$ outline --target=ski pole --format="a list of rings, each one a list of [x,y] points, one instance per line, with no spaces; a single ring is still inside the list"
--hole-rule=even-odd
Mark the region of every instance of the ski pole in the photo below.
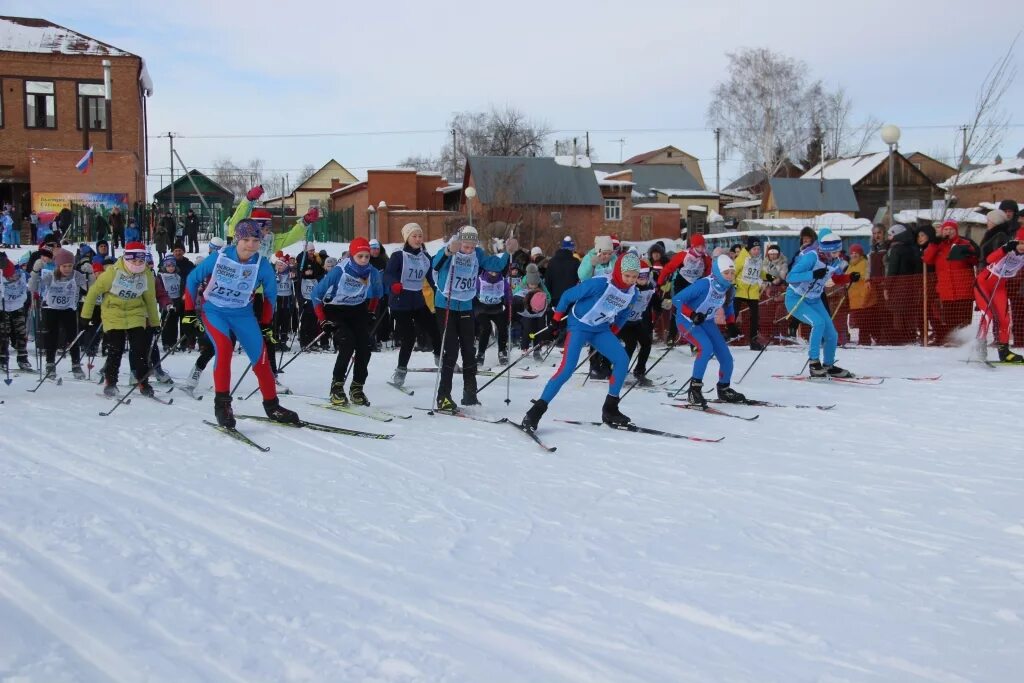
[[[251,361],[246,367],[234,386],[230,392],[230,396],[233,396],[246,375],[247,375],[252,366]]]
[[[327,333],[321,332],[306,346],[297,351],[289,360],[279,367],[279,372],[293,362],[298,356],[307,351],[319,342],[322,337]],[[240,400],[246,400],[259,391],[259,386],[243,398]]]
[[[451,308],[451,301],[450,297],[453,280],[452,264],[450,264],[446,274],[447,282],[446,306],[444,319],[445,323],[442,333],[440,354],[441,362],[435,381],[434,396],[434,401],[436,402],[442,373],[444,372],[444,358],[446,354],[445,344],[448,331]],[[443,247],[447,253],[448,246],[447,244]],[[440,274],[440,266],[436,271]],[[450,261],[452,257],[447,257]],[[436,296],[435,298],[435,308],[436,306]]]
[[[792,310],[788,310],[786,315],[774,321],[775,324],[785,321],[792,317],[796,311],[800,306],[803,302],[807,295],[806,291],[800,298]]]
[[[95,355],[88,355],[87,368],[88,371],[87,381],[91,381],[91,371],[94,366]],[[90,347],[92,347],[96,339],[102,332],[103,325],[102,322],[97,327],[92,337],[92,341],[90,343]]]
[[[502,376],[507,374],[513,367],[529,356],[538,344],[536,343],[528,349],[518,358],[507,366],[499,373],[490,379],[490,380],[477,390],[477,396],[481,392],[488,386],[494,382]],[[550,328],[546,327],[535,333],[529,335],[532,341],[534,339],[542,333]]]
[[[383,319],[383,316],[379,316],[369,332],[369,336],[371,348],[372,348],[374,338],[377,330]],[[348,377],[350,374],[355,361],[355,353],[353,353],[348,365],[345,376]]]
[[[81,330],[64,350],[54,364],[54,372],[56,367],[70,351],[75,345],[80,337],[84,334],[85,330]],[[50,376],[50,372],[48,371],[33,389],[28,389],[28,392],[35,393]],[[58,385],[62,384],[62,379],[58,377]]]
[[[6,377],[4,381],[7,386],[11,385],[13,381],[10,374],[9,359],[5,364]],[[4,317],[7,317],[6,303],[4,298],[0,295],[0,305],[2,305],[2,312]],[[6,337],[1,340],[4,346],[5,355],[8,341]]]
[[[676,345],[667,345],[665,352],[648,368],[648,373],[655,368],[668,354]],[[629,394],[632,389],[640,383],[637,381],[632,384],[620,398],[620,401],[625,398],[625,396]]]
[[[106,417],[113,413],[119,406],[126,402],[130,396],[138,387],[142,382],[147,381],[152,373],[155,366],[151,366],[140,380],[139,378],[124,395],[120,397],[113,407],[108,411],[99,411],[100,416]],[[174,345],[169,349],[159,358],[158,363],[160,363],[170,355],[180,343],[180,341]]]
[[[764,346],[757,355],[736,383],[740,385],[752,368],[767,349],[770,344],[770,339],[769,344],[765,344]]]

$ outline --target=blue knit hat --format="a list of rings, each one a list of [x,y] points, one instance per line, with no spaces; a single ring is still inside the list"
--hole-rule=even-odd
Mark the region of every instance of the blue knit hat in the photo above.
[[[560,248],[565,249],[571,250],[575,249],[575,244],[573,239],[570,235],[566,235],[561,242]]]

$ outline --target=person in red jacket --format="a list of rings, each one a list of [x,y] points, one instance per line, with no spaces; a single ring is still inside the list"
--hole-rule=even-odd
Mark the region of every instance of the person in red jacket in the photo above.
[[[987,258],[988,267],[978,276],[975,286],[975,300],[983,314],[978,333],[978,356],[984,361],[988,327],[994,314],[997,324],[997,339],[999,358],[1001,362],[1024,363],[1024,357],[1009,350],[1009,330],[1010,324],[1007,289],[1007,281],[1015,277],[1024,267],[1024,227],[1017,230],[1015,237],[1000,247],[993,249]]]
[[[706,250],[705,240],[702,234],[694,234],[689,241],[688,248],[679,252],[672,257],[665,266],[658,277],[658,286],[661,287],[672,277],[672,292],[673,296],[694,282],[710,274],[711,270],[711,259]]]
[[[941,314],[935,331],[937,344],[945,344],[954,330],[970,325],[972,315],[973,289],[976,267],[978,263],[978,251],[976,245],[969,240],[960,236],[958,223],[954,220],[947,220],[941,225],[937,241],[927,245],[922,258],[925,264],[934,267],[937,280],[937,292],[940,303]]]

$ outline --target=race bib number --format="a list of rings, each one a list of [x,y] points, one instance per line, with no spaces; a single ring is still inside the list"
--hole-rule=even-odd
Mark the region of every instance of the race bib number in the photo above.
[[[451,279],[450,286],[450,299],[457,301],[470,301],[476,296],[476,282],[479,271],[477,257],[475,251],[470,254],[455,253],[452,257],[452,261],[447,275]]]
[[[631,303],[635,290],[635,286],[624,292],[617,287],[608,279],[607,286],[600,297],[582,317],[576,316],[582,323],[592,326],[596,326],[611,323],[619,313]],[[573,314],[576,315],[574,303]]]
[[[109,294],[115,297],[126,299],[135,299],[141,297],[148,288],[148,283],[145,274],[136,275],[123,271],[119,270],[110,287]]]
[[[304,278],[301,281],[300,291],[301,295],[305,299],[310,299],[313,291],[318,282],[316,279]]]
[[[254,290],[258,277],[259,268],[262,262],[262,257],[258,258],[256,263],[246,264],[239,263],[221,253],[217,257],[217,262],[214,267],[213,274],[204,293],[206,301],[220,307],[227,308],[241,308],[248,305]]]
[[[743,283],[749,285],[759,285],[761,280],[762,262],[762,258],[748,257],[744,264],[744,267],[740,278]]]
[[[44,298],[44,306],[51,309],[73,309],[77,306],[78,298],[77,293],[78,285],[76,280],[73,277],[69,280],[57,281],[51,281],[46,291]]]
[[[416,254],[411,254],[407,252],[403,252],[403,268],[401,282],[404,290],[419,291],[423,286],[422,282],[425,277],[430,266],[429,260],[424,253]]]
[[[177,274],[167,273],[161,273],[160,276],[167,296],[172,299],[177,299],[181,297],[181,278]]]
[[[654,288],[638,291],[636,298],[630,308],[629,321],[634,322],[641,320],[644,314],[649,306],[655,292]]]
[[[500,280],[494,283],[482,280],[480,282],[480,291],[479,298],[480,302],[486,305],[494,305],[501,304],[504,299],[504,281]]]
[[[12,282],[4,282],[0,279],[0,287],[2,287],[4,307],[7,311],[12,311],[20,309],[24,305],[27,298],[27,288],[23,279],[19,277],[18,279]]]
[[[368,288],[368,282],[343,271],[341,278],[335,287],[335,291],[332,298],[329,301],[325,300],[324,304],[339,305],[346,305],[350,306],[362,303],[366,298],[366,292]]]

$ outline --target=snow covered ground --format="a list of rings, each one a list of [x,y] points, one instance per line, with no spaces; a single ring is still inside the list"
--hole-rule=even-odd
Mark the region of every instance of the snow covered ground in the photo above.
[[[315,400],[294,395],[283,400],[306,419],[396,435],[388,442],[240,422],[242,429],[273,450],[263,455],[200,424],[212,416],[212,395],[199,403],[175,391],[172,407],[139,398],[105,419],[96,413],[112,406],[85,383],[48,384],[32,395],[28,376],[0,389],[0,681],[10,682],[217,681],[677,682],[682,681],[1016,681],[1024,664],[1024,491],[1020,418],[1024,368],[989,369],[961,362],[963,350],[919,349],[841,351],[840,363],[863,374],[942,375],[935,383],[889,379],[881,386],[816,385],[770,378],[800,371],[801,353],[772,348],[739,388],[756,398],[785,403],[836,403],[834,411],[732,407],[759,420],[747,422],[664,407],[665,395],[634,390],[621,407],[641,425],[726,440],[705,444],[558,423],[554,418],[599,419],[603,383],[572,381],[551,407],[539,434],[559,450],[548,455],[515,429],[415,411],[429,402],[435,375],[410,372],[411,398],[383,384],[395,361],[394,351],[374,356],[368,392],[376,407],[414,414],[412,419],[383,423],[314,407]],[[537,380],[512,380],[508,407],[503,379],[484,391],[482,414],[520,418],[552,369],[544,366]],[[325,395],[334,356],[316,354],[297,360],[281,378],[296,392]],[[677,349],[652,374],[688,377],[690,357]],[[176,355],[164,364],[177,378],[185,375],[195,357]],[[262,414],[256,397],[236,404],[237,413]],[[431,366],[428,354],[415,354],[412,366]],[[738,350],[739,372],[754,356]],[[250,374],[240,392],[256,387]]]

